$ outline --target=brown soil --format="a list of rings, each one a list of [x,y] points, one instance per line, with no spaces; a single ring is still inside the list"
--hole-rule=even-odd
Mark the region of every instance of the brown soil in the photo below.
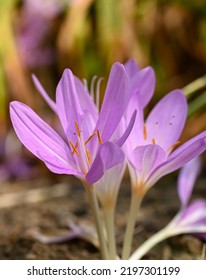
[[[86,241],[80,239],[76,239],[59,244],[44,244],[34,239],[31,235],[31,229],[37,228],[46,235],[62,234],[67,233],[69,229],[67,225],[69,220],[80,224],[85,223],[92,226],[92,217],[87,202],[87,198],[84,190],[78,180],[70,179],[68,187],[65,182],[68,178],[62,177],[63,183],[59,185],[51,184],[51,181],[16,182],[4,184],[0,189],[0,259],[16,259],[20,260],[31,259],[66,259],[70,260],[77,259],[100,259],[100,255],[96,247]],[[171,179],[165,178],[150,191],[143,202],[142,208],[139,214],[134,237],[133,248],[134,249],[150,236],[167,224],[177,211],[179,207],[179,201],[177,195],[175,183],[171,183]],[[192,236],[185,235],[171,238],[159,244],[148,253],[143,259],[201,259],[204,245],[200,240]],[[116,233],[119,253],[120,253],[125,229],[125,222],[127,218],[130,198],[129,182],[124,179],[119,196],[116,217]],[[198,181],[195,190],[195,196],[206,198],[205,181],[202,179]]]

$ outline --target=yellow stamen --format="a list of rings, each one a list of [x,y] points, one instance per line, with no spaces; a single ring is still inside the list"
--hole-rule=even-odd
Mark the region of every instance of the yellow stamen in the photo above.
[[[91,164],[91,155],[88,149],[86,149],[86,153],[88,162],[88,164]]]
[[[84,144],[86,145],[96,134],[96,132],[94,132],[85,142]]]
[[[177,142],[166,149],[167,152],[173,150],[175,147],[176,149],[176,145],[177,147],[180,143],[180,141],[177,141]]]
[[[81,129],[80,131],[79,126],[77,122],[75,122],[76,131],[79,138],[81,134]]]
[[[152,140],[152,144],[156,144],[156,141],[153,137]]]
[[[145,123],[144,126],[144,132],[143,130],[144,136],[144,140],[148,139],[147,138],[147,127]]]
[[[102,144],[103,144],[102,138],[101,137],[100,132],[101,131],[97,130],[97,134],[99,143]]]
[[[78,144],[78,142],[74,145],[72,141],[69,141],[69,143],[73,150],[71,154],[74,155],[75,154],[79,156],[79,154],[77,150]]]

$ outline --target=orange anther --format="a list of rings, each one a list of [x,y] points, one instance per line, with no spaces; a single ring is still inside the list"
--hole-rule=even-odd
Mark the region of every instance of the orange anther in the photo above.
[[[152,144],[156,144],[156,141],[153,137],[152,140]]]
[[[71,154],[74,155],[75,154],[79,156],[79,154],[77,150],[78,144],[78,142],[74,145],[72,141],[69,141],[69,143],[73,150]]]
[[[75,126],[78,137],[80,137],[81,133],[81,129],[80,131],[79,126],[77,122],[75,122]]]
[[[144,140],[148,139],[147,138],[147,127],[145,123],[144,126],[144,132],[143,130],[144,136]]]
[[[96,134],[96,132],[94,132],[85,142],[84,144],[86,145]]]
[[[88,164],[91,164],[91,155],[88,149],[86,149],[86,153],[88,162]]]
[[[177,147],[180,143],[180,141],[177,141],[177,142],[166,149],[167,153],[168,152],[174,149],[175,147],[176,149],[176,145]]]
[[[99,143],[102,144],[103,144],[102,138],[101,137],[100,132],[101,131],[97,130],[97,134]]]

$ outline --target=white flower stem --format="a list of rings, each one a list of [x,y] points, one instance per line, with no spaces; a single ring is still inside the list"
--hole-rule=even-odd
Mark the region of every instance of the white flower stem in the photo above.
[[[175,235],[175,232],[170,229],[171,228],[167,226],[155,234],[146,241],[133,253],[129,259],[132,260],[138,260],[142,258],[148,251],[158,243],[162,241],[167,238],[172,236]]]
[[[128,259],[130,254],[132,242],[134,231],[136,220],[137,214],[141,204],[142,200],[142,196],[138,196],[133,190],[132,193],[130,208],[128,220],[124,241],[122,255],[122,259]]]
[[[107,233],[108,245],[109,254],[109,258],[113,260],[116,259],[116,242],[115,237],[114,220],[114,210],[115,210],[113,205],[109,206],[105,205],[107,206],[103,208],[105,220],[106,229]]]
[[[97,199],[93,186],[86,186],[86,190],[87,192],[90,205],[93,215],[97,232],[99,238],[100,246],[102,257],[104,260],[109,259],[108,249],[107,246],[104,234],[104,230],[102,220],[102,218],[100,214],[100,211]]]

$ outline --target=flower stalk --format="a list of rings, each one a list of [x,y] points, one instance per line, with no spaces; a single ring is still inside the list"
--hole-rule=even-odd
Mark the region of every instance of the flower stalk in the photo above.
[[[116,259],[117,255],[116,248],[115,231],[114,224],[114,213],[115,211],[114,206],[109,206],[107,207],[103,207],[104,216],[106,229],[107,233],[108,247],[109,255],[109,259],[113,260]]]
[[[137,215],[140,208],[143,197],[143,196],[138,195],[138,193],[133,189],[132,188],[132,193],[130,207],[128,219],[128,223],[127,224],[126,229],[123,246],[122,255],[122,259],[126,260],[127,258],[128,260],[131,250],[132,242],[136,220]]]
[[[131,255],[129,259],[132,260],[138,260],[142,258],[147,252],[157,244],[162,241],[173,235],[176,235],[169,229],[171,228],[166,227],[159,231],[147,240]]]
[[[103,225],[101,216],[99,206],[95,192],[94,187],[91,185],[85,185],[85,187],[88,197],[89,202],[94,219],[95,225],[99,239],[100,244],[100,248],[102,257],[102,259],[106,260],[109,259],[109,255],[104,232],[105,232]]]

